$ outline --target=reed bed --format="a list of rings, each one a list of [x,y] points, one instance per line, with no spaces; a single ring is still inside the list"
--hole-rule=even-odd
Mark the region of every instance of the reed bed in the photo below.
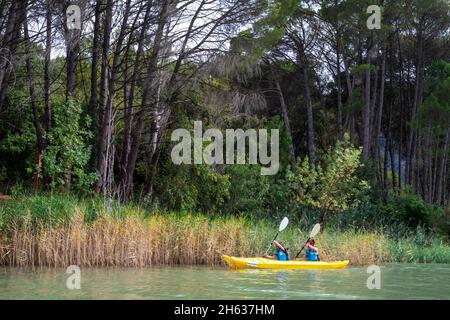
[[[8,206],[0,206],[0,265],[19,267],[25,266],[46,267],[65,267],[72,265],[92,267],[107,266],[141,267],[155,265],[223,265],[221,254],[237,256],[259,256],[268,250],[272,253],[273,249],[268,246],[277,228],[274,222],[258,221],[232,216],[207,216],[199,214],[177,213],[150,213],[138,207],[128,206],[117,206],[110,210],[106,210],[99,203],[87,204],[71,198],[69,205],[64,199],[55,198],[50,201],[51,206],[45,206],[45,200],[38,197],[12,203]],[[450,248],[447,243],[418,244],[412,239],[393,239],[379,231],[361,231],[351,230],[337,231],[330,228],[323,231],[316,237],[321,259],[325,261],[349,259],[352,265],[365,265],[388,262],[437,262],[450,263]],[[295,255],[308,236],[307,231],[297,229],[292,224],[278,237],[289,246],[291,255]]]
[[[9,231],[3,233],[0,239],[0,265],[20,266],[37,266],[62,267],[70,265],[89,266],[121,266],[140,267],[158,264],[166,265],[179,264],[199,264],[216,265],[221,263],[221,254],[250,255],[252,252],[245,236],[245,226],[237,221],[216,219],[213,223],[206,217],[198,215],[156,215],[146,218],[138,216],[116,217],[104,213],[97,219],[91,223],[86,222],[82,208],[76,208],[75,214],[70,219],[55,226],[40,224],[36,226],[30,223],[29,214],[13,224]]]

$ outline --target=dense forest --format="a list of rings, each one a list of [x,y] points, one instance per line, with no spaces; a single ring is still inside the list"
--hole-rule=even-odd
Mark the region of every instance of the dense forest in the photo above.
[[[287,215],[300,222],[309,211],[324,223],[344,226],[354,223],[365,227],[395,221],[412,229],[419,227],[448,238],[450,229],[450,1],[444,0],[126,0],[69,1],[60,0],[0,1],[0,190],[5,196],[23,192],[68,193],[82,198],[98,196],[107,202],[138,203],[149,210],[162,211],[166,210],[237,215],[265,218]],[[280,129],[280,167],[276,175],[260,175],[261,164],[176,165],[171,161],[172,132],[179,127],[194,131],[194,121],[202,121],[203,129]]]

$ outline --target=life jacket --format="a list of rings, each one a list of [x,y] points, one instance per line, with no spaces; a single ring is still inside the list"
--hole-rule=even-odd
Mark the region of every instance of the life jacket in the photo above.
[[[311,249],[306,249],[306,260],[309,261],[318,261],[318,255],[316,251]]]
[[[285,261],[289,260],[289,258],[287,254],[282,250],[281,249],[277,249],[276,254],[277,259],[281,261]]]

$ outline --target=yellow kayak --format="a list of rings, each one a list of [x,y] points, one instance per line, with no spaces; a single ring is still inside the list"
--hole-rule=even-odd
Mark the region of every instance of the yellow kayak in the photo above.
[[[230,268],[237,269],[305,269],[309,270],[316,269],[340,269],[344,268],[349,264],[349,260],[339,261],[323,262],[325,261],[305,261],[301,260],[289,261],[281,261],[272,259],[262,258],[249,258],[233,257],[226,255],[222,255],[223,258]]]

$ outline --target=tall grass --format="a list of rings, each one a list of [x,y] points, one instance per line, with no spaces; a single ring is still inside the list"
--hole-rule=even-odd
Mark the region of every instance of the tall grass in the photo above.
[[[221,254],[227,254],[237,256],[258,256],[265,252],[277,228],[276,224],[261,220],[255,221],[248,218],[229,216],[209,216],[185,213],[151,213],[135,206],[113,203],[108,211],[99,200],[81,200],[63,195],[44,195],[16,197],[0,206],[0,265],[65,267],[73,264],[81,266],[128,266],[139,267],[151,265],[191,264],[222,265]],[[322,261],[349,259],[353,265],[362,265],[387,262],[450,262],[450,247],[442,242],[424,243],[412,238],[408,239],[393,239],[381,231],[334,230],[330,228],[318,235],[316,239]],[[293,223],[278,237],[290,246],[291,255],[295,255],[308,236],[307,231],[297,229]]]
[[[432,243],[427,245],[418,245],[411,241],[407,239],[400,239],[397,241],[392,241],[389,248],[392,261],[401,262],[409,262],[432,263],[450,263],[450,250],[448,245],[440,241],[436,240]]]
[[[32,225],[28,215],[24,215],[21,220],[14,223],[7,232],[3,233],[0,242],[0,264],[15,266],[22,266],[26,265],[60,267],[75,264],[81,266],[143,266],[157,264],[204,264],[213,265],[221,263],[221,252],[236,255],[248,255],[252,252],[246,240],[244,226],[237,220],[216,220],[212,224],[206,217],[195,215],[176,216],[172,214],[148,217],[136,216],[116,217],[102,213],[100,217],[91,223],[85,221],[85,213],[77,206],[74,216],[56,226],[43,225]]]

